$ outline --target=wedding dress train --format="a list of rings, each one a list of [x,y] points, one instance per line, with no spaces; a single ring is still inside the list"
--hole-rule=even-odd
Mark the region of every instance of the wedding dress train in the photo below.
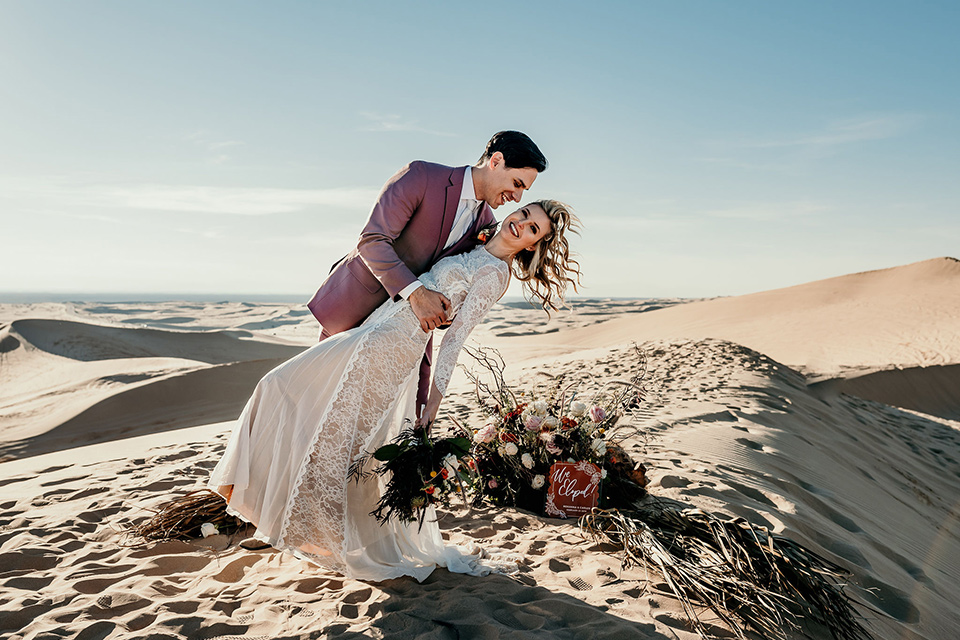
[[[456,572],[483,575],[492,571],[510,571],[510,562],[482,560],[476,550],[444,544],[432,507],[422,526],[391,521],[381,526],[370,514],[380,497],[384,482],[379,476],[359,482],[348,481],[348,469],[355,459],[395,438],[406,419],[413,419],[420,360],[428,340],[408,302],[390,300],[375,311],[360,327],[332,336],[272,370],[258,384],[241,415],[221,459],[208,480],[211,487],[234,485],[227,511],[256,525],[256,538],[350,577],[375,582],[407,574],[422,581],[439,565]],[[444,336],[434,362],[434,383],[444,394],[466,336],[504,292],[509,280],[509,267],[481,246],[471,252],[440,260],[429,273],[419,276],[422,284],[449,297],[456,317]]]

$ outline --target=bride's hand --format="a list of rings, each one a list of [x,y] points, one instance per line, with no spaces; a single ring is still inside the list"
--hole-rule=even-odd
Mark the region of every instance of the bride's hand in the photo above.
[[[429,437],[430,431],[432,424],[432,420],[428,420],[427,415],[422,415],[417,418],[415,425],[416,430],[424,430]]]
[[[428,436],[432,425],[436,418],[442,398],[442,396],[437,389],[435,384],[431,384],[431,388],[427,398],[427,402],[417,419],[415,424],[416,428],[425,430]]]

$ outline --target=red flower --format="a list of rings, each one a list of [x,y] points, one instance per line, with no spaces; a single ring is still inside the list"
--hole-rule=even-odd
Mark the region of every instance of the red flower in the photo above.
[[[445,468],[441,469],[440,474],[443,479],[447,479],[449,475],[448,469]]]
[[[434,486],[429,486],[425,488],[425,492],[429,495],[435,494],[434,493],[436,489]]]
[[[476,237],[480,243],[486,244],[492,236],[496,233],[498,225],[497,221],[481,229]]]
[[[577,427],[577,422],[569,417],[562,417],[560,423],[561,427],[565,429],[571,429]]]

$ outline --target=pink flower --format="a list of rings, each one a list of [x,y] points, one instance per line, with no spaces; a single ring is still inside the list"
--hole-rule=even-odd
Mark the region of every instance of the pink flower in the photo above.
[[[525,428],[530,431],[538,431],[543,421],[541,417],[534,415],[529,416],[525,423]]]
[[[490,479],[488,482],[488,487],[491,489],[496,489],[498,485],[497,481],[494,479]]]
[[[497,434],[496,428],[494,424],[490,423],[481,428],[474,436],[474,441],[480,443],[488,443],[494,440]]]
[[[562,451],[552,440],[546,443],[545,448],[548,452],[554,455],[559,455]]]
[[[606,419],[607,415],[605,411],[602,407],[594,405],[589,411],[589,414],[592,421],[596,423],[601,423]]]

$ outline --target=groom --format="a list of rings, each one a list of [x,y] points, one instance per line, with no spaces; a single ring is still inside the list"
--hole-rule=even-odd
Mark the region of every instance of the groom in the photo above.
[[[492,136],[476,166],[451,167],[422,161],[411,162],[389,179],[382,189],[356,247],[336,264],[308,306],[321,325],[321,339],[360,325],[386,299],[408,299],[425,333],[447,323],[451,304],[443,294],[426,288],[416,279],[442,258],[471,250],[481,242],[478,237],[481,230],[496,223],[492,210],[507,202],[519,202],[523,192],[531,187],[538,174],[547,168],[546,159],[534,142],[520,131],[502,131]],[[426,402],[432,346],[431,340],[421,365],[417,409]]]

